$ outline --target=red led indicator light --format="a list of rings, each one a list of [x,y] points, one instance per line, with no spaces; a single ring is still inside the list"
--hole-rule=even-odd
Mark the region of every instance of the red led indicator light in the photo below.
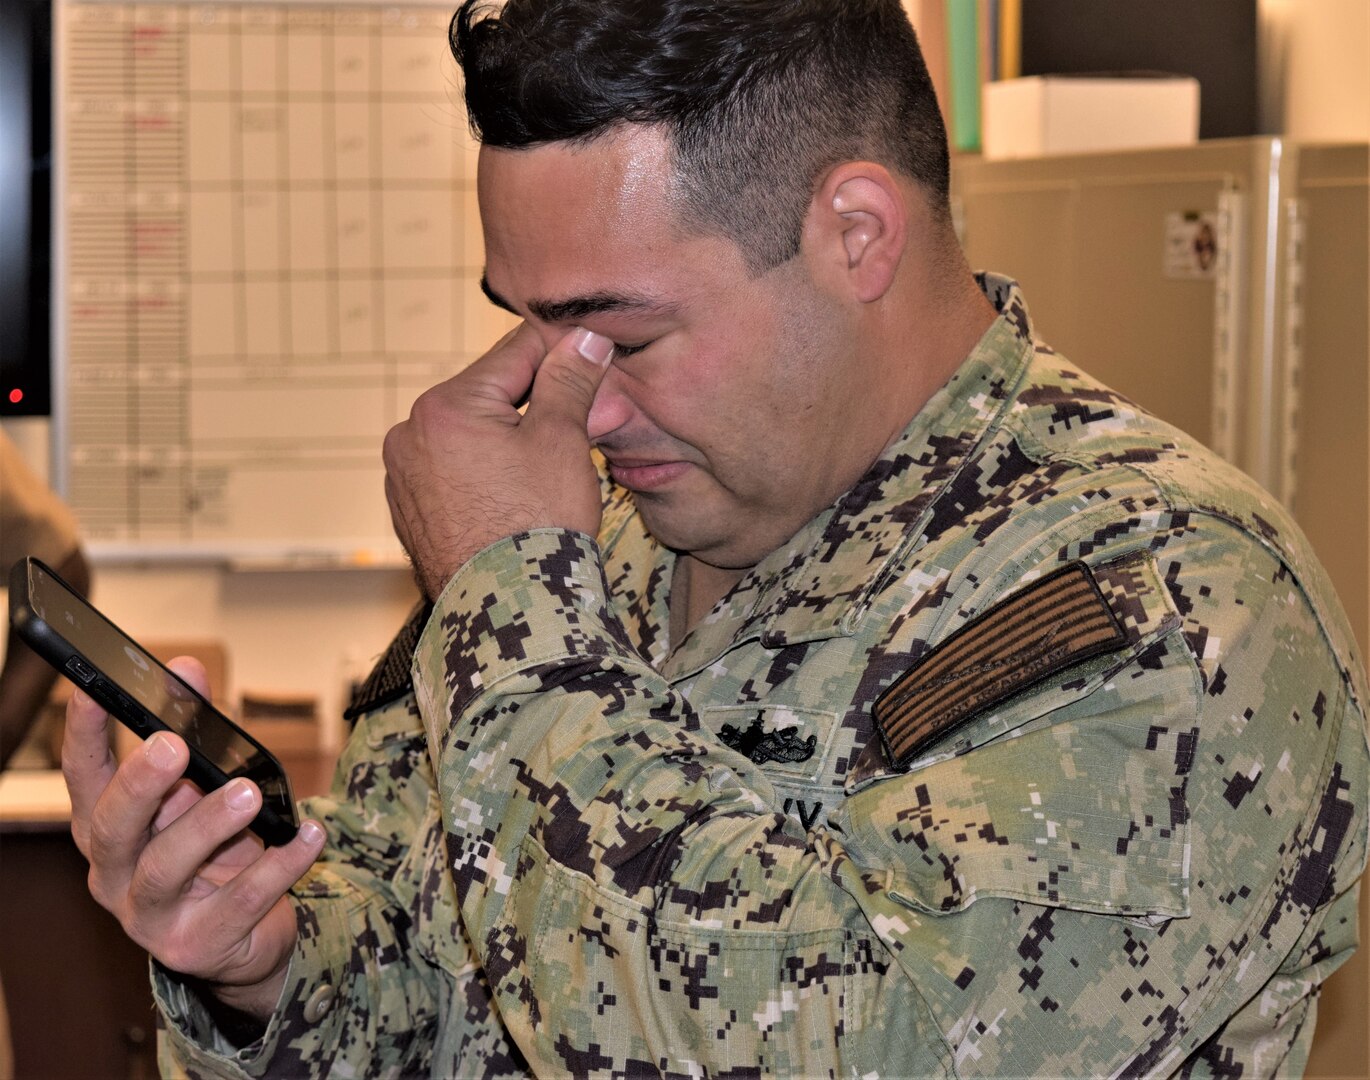
[[[11,404],[19,404],[22,400],[24,396],[23,390],[19,388],[14,388],[9,392],[8,397]]]

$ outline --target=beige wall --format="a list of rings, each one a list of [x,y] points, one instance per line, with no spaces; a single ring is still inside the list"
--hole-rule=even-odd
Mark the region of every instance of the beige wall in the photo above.
[[[1267,134],[1281,134],[1303,141],[1370,141],[1370,3],[1365,0],[1260,0],[1261,37],[1262,121]]]
[[[1261,36],[1261,102],[1263,131],[1305,142],[1370,141],[1370,3],[1365,0],[1260,0]],[[1367,1021],[1367,998],[1370,986],[1370,895],[1361,895],[1361,950],[1332,978],[1324,993],[1316,1043],[1306,1074],[1311,1078],[1362,1078],[1370,1076],[1370,1025]]]

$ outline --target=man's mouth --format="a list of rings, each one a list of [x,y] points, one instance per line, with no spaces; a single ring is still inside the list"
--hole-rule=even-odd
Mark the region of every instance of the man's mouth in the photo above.
[[[655,460],[623,457],[607,459],[611,476],[614,482],[631,491],[642,493],[655,492],[669,485],[690,469],[689,462],[677,460]]]

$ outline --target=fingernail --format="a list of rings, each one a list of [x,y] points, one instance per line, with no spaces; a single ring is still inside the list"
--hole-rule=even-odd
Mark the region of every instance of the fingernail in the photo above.
[[[144,751],[148,760],[157,768],[165,768],[173,764],[176,758],[175,748],[168,738],[159,731],[146,741]]]
[[[250,782],[244,779],[237,779],[230,783],[225,790],[225,798],[230,808],[241,811],[249,809],[255,805],[254,793]]]
[[[578,327],[574,332],[573,344],[577,351],[585,358],[601,366],[607,365],[612,357],[614,348],[611,340],[586,329]]]
[[[299,828],[299,837],[307,846],[316,846],[323,842],[325,834],[321,826],[314,821],[306,820]]]

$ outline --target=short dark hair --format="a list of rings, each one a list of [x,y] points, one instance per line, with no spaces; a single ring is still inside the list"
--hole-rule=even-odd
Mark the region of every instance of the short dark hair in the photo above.
[[[948,154],[944,124],[918,42],[899,0],[509,0],[502,8],[488,0],[465,0],[453,18],[449,39],[465,77],[465,95],[472,131],[485,145],[517,149],[556,141],[589,141],[624,124],[662,125],[673,148],[675,169],[686,191],[684,225],[733,238],[755,272],[778,265],[796,254],[814,186],[825,169],[844,160],[872,159],[922,184],[936,213],[947,218]]]

